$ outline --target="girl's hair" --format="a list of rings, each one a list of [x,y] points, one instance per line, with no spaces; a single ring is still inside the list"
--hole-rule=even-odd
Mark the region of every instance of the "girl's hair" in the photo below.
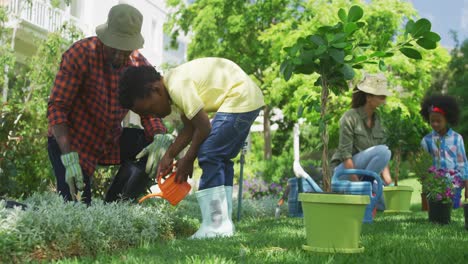
[[[366,99],[369,94],[360,90],[356,88],[354,88],[352,98],[352,108],[358,108],[366,104]]]
[[[451,96],[445,95],[433,95],[425,98],[421,104],[421,108],[420,113],[425,120],[429,123],[429,117],[430,113],[435,111],[442,113],[445,117],[448,123],[453,126],[458,124],[460,115],[460,109],[458,104],[455,98]]]

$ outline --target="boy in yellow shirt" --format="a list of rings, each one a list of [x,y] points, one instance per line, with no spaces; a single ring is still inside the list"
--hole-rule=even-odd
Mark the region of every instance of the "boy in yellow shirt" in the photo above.
[[[159,162],[157,174],[163,174],[169,171],[175,158],[186,146],[190,145],[185,155],[177,161],[176,182],[182,182],[192,175],[194,162],[197,157],[200,166],[203,172],[200,181],[199,190],[196,194],[202,214],[202,226],[191,238],[200,238],[220,236],[232,236],[234,232],[234,226],[232,222],[232,191],[234,171],[232,159],[238,155],[253,123],[264,103],[262,92],[249,76],[236,64],[229,60],[221,58],[199,58],[183,64],[170,71],[164,78],[152,67],[131,67],[126,70],[120,81],[119,99],[122,106],[131,110],[138,114],[145,114],[157,116],[162,118],[170,114],[173,107],[179,111],[184,127]],[[211,124],[207,113],[216,112]],[[149,163],[157,164],[154,160],[148,159]]]

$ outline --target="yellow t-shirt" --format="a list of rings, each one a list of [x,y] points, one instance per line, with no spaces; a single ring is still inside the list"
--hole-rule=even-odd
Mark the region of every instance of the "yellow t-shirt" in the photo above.
[[[264,105],[263,95],[260,89],[248,75],[236,64],[229,60],[221,58],[199,58],[183,64],[171,70],[164,78],[164,82],[173,103],[178,108],[185,114],[188,119],[192,119],[202,108],[207,112],[241,113],[255,110]]]

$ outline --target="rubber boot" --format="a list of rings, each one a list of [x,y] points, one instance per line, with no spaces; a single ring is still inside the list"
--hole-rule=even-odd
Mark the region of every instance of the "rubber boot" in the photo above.
[[[232,220],[232,213],[233,209],[232,204],[233,200],[232,199],[233,190],[233,186],[225,186],[226,197],[228,208],[228,216],[232,223],[234,222]],[[233,233],[234,231],[235,233],[235,227],[233,223]]]
[[[202,218],[202,223],[198,231],[189,238],[191,239],[200,239],[216,237],[230,237],[234,233],[232,221],[228,218],[228,206],[226,197],[225,186],[218,186],[212,188],[206,189],[196,192],[197,199],[201,210]]]
[[[146,192],[147,187],[150,182],[149,176],[145,173],[144,168],[144,164],[142,164],[130,161],[124,161],[120,167],[118,172],[114,178],[112,183],[105,195],[104,201],[108,203],[120,200],[134,200]]]

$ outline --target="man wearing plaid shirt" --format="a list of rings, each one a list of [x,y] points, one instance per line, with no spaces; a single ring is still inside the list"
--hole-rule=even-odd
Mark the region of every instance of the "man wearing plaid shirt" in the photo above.
[[[150,143],[154,135],[160,133],[165,133],[166,129],[159,118],[147,116],[141,116],[141,120],[144,130],[136,129],[122,128],[121,123],[128,111],[120,106],[118,99],[118,89],[119,77],[124,68],[131,66],[149,65],[148,61],[136,50],[143,47],[144,40],[141,34],[142,18],[141,12],[129,5],[121,4],[115,6],[110,10],[107,22],[96,28],[97,37],[89,37],[76,42],[62,55],[62,59],[48,103],[48,111],[47,115],[49,124],[48,147],[49,155],[57,181],[57,190],[67,201],[76,200],[76,189],[83,191],[81,199],[87,204],[91,204],[91,178],[98,164],[106,165],[120,164],[124,161],[133,159],[140,150]],[[105,201],[114,201],[121,192],[122,185],[119,189],[109,190]],[[116,177],[127,177],[118,173]]]

